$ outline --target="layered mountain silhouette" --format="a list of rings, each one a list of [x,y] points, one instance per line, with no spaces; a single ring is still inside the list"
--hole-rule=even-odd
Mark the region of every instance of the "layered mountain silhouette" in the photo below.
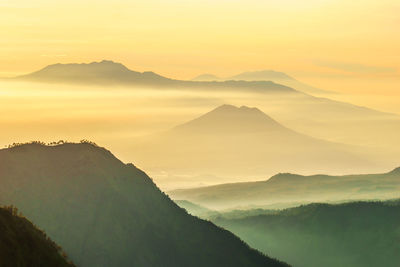
[[[12,204],[18,206],[24,215],[28,217],[54,240],[63,247],[74,262],[79,266],[175,266],[287,266],[282,263],[267,257],[252,249],[232,234],[210,223],[189,215],[163,194],[146,174],[131,164],[124,164],[105,149],[89,143],[48,146],[37,143],[31,143],[0,150],[0,203],[6,205]]]
[[[390,201],[386,202],[359,202],[336,205],[320,204],[313,204],[271,213],[269,210],[265,215],[245,216],[250,211],[243,211],[244,217],[240,218],[230,218],[223,215],[211,220],[236,234],[247,242],[253,247],[264,251],[268,251],[272,256],[281,258],[294,266],[305,267],[334,267],[341,266],[364,267],[373,267],[378,266],[397,267],[400,263],[399,223],[400,219],[400,201]]]
[[[65,83],[73,85],[81,84],[113,88],[118,85],[132,89],[155,88],[166,90],[192,91],[202,94],[209,92],[221,102],[231,102],[227,97],[227,93],[236,99],[235,93],[240,92],[246,100],[252,99],[250,104],[258,106],[270,115],[294,129],[307,134],[332,141],[351,144],[386,147],[393,150],[393,143],[398,139],[396,134],[400,129],[400,120],[398,116],[377,111],[363,107],[324,98],[315,97],[298,91],[316,92],[308,87],[305,89],[292,78],[282,73],[271,71],[251,72],[238,75],[226,80],[218,81],[214,76],[208,80],[203,76],[202,81],[187,81],[170,79],[151,72],[139,72],[128,69],[123,64],[105,60],[86,64],[55,64],[33,73],[8,80],[19,81],[28,81],[58,83]],[[378,158],[388,157],[383,161],[388,162],[393,156],[387,157],[388,153],[381,153]],[[215,103],[210,94],[210,105]],[[395,148],[393,154],[399,153]],[[242,99],[237,103],[242,103]]]
[[[9,206],[11,207],[0,208],[0,266],[37,266],[72,267],[74,265],[66,260],[60,248],[52,241],[47,237],[45,233],[38,229],[28,220],[18,215],[16,208]]]
[[[191,80],[196,81],[227,81],[231,80],[238,81],[272,81],[279,84],[282,84],[303,92],[313,94],[332,94],[333,92],[328,91],[319,89],[306,84],[302,83],[290,76],[284,73],[271,70],[264,70],[260,71],[256,71],[244,72],[230,77],[222,78],[216,76],[212,74],[203,74],[196,77]]]
[[[152,171],[156,170],[171,173],[189,174],[193,175],[210,173],[218,176],[229,177],[229,180],[258,175],[258,177],[284,171],[324,171],[345,172],[370,164],[366,159],[359,156],[354,152],[356,148],[317,139],[295,132],[285,127],[258,109],[244,106],[240,107],[229,105],[223,105],[193,120],[178,126],[166,132],[143,139],[133,140],[136,144],[131,148],[138,163]],[[198,177],[196,182],[213,183],[220,183],[223,181],[201,181]]]
[[[139,72],[131,70],[119,63],[107,60],[99,62],[86,63],[78,64],[74,63],[70,64],[58,64],[50,65],[36,72],[14,78],[18,80],[60,83],[78,83],[100,85],[146,86],[176,89],[200,89],[205,90],[209,89],[232,90],[246,90],[251,92],[268,93],[278,92],[285,93],[300,93],[293,89],[286,86],[269,81],[248,82],[244,81],[223,81],[225,82],[207,81],[201,82],[177,80],[172,79],[161,76],[153,72]]]
[[[281,173],[276,175],[265,181],[224,184],[213,186],[198,188],[176,190],[169,193],[172,198],[181,200],[183,199],[212,208],[222,209],[238,207],[262,206],[273,208],[280,208],[289,207],[304,203],[319,202],[329,202],[368,199],[387,199],[400,197],[400,172],[398,168],[390,172],[379,174],[355,175],[336,176],[320,175],[305,176],[287,173]]]

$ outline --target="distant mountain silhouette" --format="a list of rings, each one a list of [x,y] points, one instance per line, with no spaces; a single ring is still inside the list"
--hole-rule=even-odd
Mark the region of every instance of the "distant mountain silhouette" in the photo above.
[[[266,77],[264,72],[257,73],[256,77],[250,73],[235,77],[239,79],[258,79],[262,76],[263,81],[230,80],[214,81],[190,81],[176,80],[161,76],[152,72],[138,72],[130,70],[121,64],[110,61],[103,61],[86,64],[59,64],[51,65],[37,72],[7,80],[16,81],[27,81],[68,84],[81,84],[113,88],[117,85],[132,89],[157,88],[161,90],[184,91],[193,91],[199,94],[211,92],[210,97],[204,100],[214,104],[216,98],[222,103],[229,100],[234,95],[236,100],[239,96],[235,96],[235,92],[244,93],[242,100],[247,98],[251,105],[257,105],[270,115],[289,127],[312,136],[343,143],[374,147],[383,147],[394,150],[393,144],[398,139],[397,134],[400,130],[400,119],[398,115],[381,112],[372,109],[319,97],[315,97],[302,92],[315,93],[309,86],[304,87],[292,78],[287,78],[285,74],[268,71]],[[376,157],[381,158],[386,157],[383,161],[391,163],[381,167],[387,168],[393,162],[393,156],[385,153]],[[274,81],[264,81],[269,79],[276,77]],[[393,154],[399,153],[395,150]],[[283,79],[277,80],[280,76]]]
[[[218,218],[213,219],[212,221],[236,234],[247,242],[253,247],[271,253],[272,256],[281,258],[294,266],[305,267],[335,267],[340,266],[363,267],[373,267],[377,266],[396,267],[400,265],[400,244],[399,240],[400,202],[389,201],[387,202],[359,202],[336,205],[320,204],[313,204],[256,216],[247,216],[239,218],[227,218],[223,214]],[[250,211],[243,211],[244,215]]]
[[[138,163],[152,171],[157,170],[164,171],[168,173],[180,172],[184,174],[198,175],[203,172],[222,177],[229,177],[230,181],[240,177],[271,174],[283,171],[294,170],[310,171],[314,170],[349,171],[361,166],[371,164],[368,160],[356,155],[355,148],[313,138],[296,132],[285,127],[258,109],[244,106],[239,108],[231,105],[223,105],[193,120],[178,126],[168,131],[142,139],[132,140],[132,152]],[[223,181],[201,181],[196,182],[213,183],[220,183]]]
[[[242,90],[253,91],[261,93],[273,92],[290,93],[300,93],[293,89],[286,86],[277,84],[269,81],[252,82],[240,81],[227,81],[223,82],[211,81],[186,81],[170,79],[159,75],[153,72],[137,72],[129,69],[122,64],[107,60],[99,62],[76,64],[58,64],[50,65],[36,72],[14,78],[17,80],[34,81],[46,82],[73,83],[112,85],[146,86],[179,89],[196,89],[201,88],[202,90],[211,89],[219,89]]]
[[[175,127],[173,131],[189,131],[199,133],[230,134],[249,132],[278,131],[290,131],[281,125],[263,112],[256,108],[250,108],[246,106],[237,107],[232,105],[226,105],[226,104],[216,108],[210,112],[182,125]]]
[[[17,215],[17,210],[13,207],[7,207],[5,208],[0,208],[0,266],[8,267],[9,266],[48,266],[61,267],[74,266],[73,264],[68,262],[62,255],[61,249],[52,241],[47,237],[45,233],[36,228],[31,222],[24,218]]]
[[[0,150],[0,203],[17,205],[23,213],[61,245],[78,266],[145,266],[161,266],[165,267],[188,266],[234,266],[287,266],[284,264],[269,258],[252,249],[232,234],[212,224],[189,215],[163,194],[146,174],[131,164],[123,164],[108,151],[92,144],[65,144],[53,146],[46,146],[39,144],[27,144]]]
[[[95,82],[108,83],[132,83],[145,84],[150,83],[161,84],[173,81],[152,72],[138,72],[130,70],[120,63],[113,62],[113,61],[104,60],[100,62],[94,62],[87,64],[83,63],[79,64],[74,63],[70,64],[58,64],[50,65],[36,72],[19,77],[19,79],[54,82],[74,82],[91,83]]]
[[[227,184],[198,188],[176,190],[169,193],[171,197],[176,199],[192,201],[209,208],[229,208],[241,206],[266,206],[280,208],[294,206],[301,203],[341,201],[367,199],[385,199],[399,197],[398,193],[400,189],[400,176],[399,167],[393,171],[381,174],[353,175],[338,176],[320,175],[305,176],[287,173],[282,173],[275,175],[268,180],[264,181]]]
[[[263,70],[257,71],[244,72],[230,77],[222,78],[216,76],[212,74],[203,74],[196,77],[191,80],[196,81],[227,81],[231,80],[238,81],[271,81],[276,83],[285,85],[306,93],[315,94],[333,94],[334,92],[319,89],[300,82],[292,77],[284,73],[271,70]]]

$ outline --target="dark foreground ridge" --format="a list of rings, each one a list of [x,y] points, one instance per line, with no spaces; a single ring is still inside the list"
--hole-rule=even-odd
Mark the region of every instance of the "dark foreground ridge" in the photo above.
[[[0,266],[45,266],[60,267],[75,266],[66,260],[62,253],[61,249],[52,241],[47,237],[45,233],[37,229],[31,222],[24,218],[17,215],[17,210],[12,207],[7,207],[3,208],[0,208]]]
[[[63,144],[51,146],[35,143],[34,144],[18,145],[0,151],[0,204],[18,206],[20,210],[62,247],[78,266],[165,266],[208,266],[287,266],[282,263],[268,257],[251,248],[231,233],[208,222],[189,215],[161,192],[146,174],[131,164],[124,164],[116,158],[107,150],[88,143],[78,144]]]

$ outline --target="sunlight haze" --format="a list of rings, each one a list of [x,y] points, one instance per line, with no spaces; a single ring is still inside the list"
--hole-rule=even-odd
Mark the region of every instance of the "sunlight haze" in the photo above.
[[[400,5],[396,0],[372,0],[360,1],[326,0],[301,1],[291,0],[277,1],[243,0],[221,1],[163,1],[159,0],[141,1],[55,1],[2,0],[0,4],[0,30],[2,34],[0,50],[0,75],[4,77],[31,72],[53,63],[87,62],[109,59],[122,62],[130,68],[139,71],[150,70],[169,77],[187,79],[206,72],[222,76],[227,76],[249,70],[272,69],[288,73],[296,78],[324,89],[358,95],[364,93],[397,96],[399,92],[399,57],[400,37],[398,33]],[[382,104],[355,97],[359,103],[384,108]],[[386,110],[400,112],[391,105]],[[377,84],[384,83],[384,89]]]

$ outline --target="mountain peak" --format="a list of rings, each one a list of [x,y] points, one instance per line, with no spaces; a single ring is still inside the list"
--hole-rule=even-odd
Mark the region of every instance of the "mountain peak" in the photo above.
[[[274,175],[264,182],[272,183],[289,182],[289,183],[293,182],[297,182],[303,180],[307,178],[307,176],[299,175],[300,174],[286,173],[279,173]]]
[[[27,79],[40,81],[61,82],[90,83],[99,83],[103,84],[112,83],[123,83],[154,84],[158,84],[168,82],[171,80],[152,72],[139,72],[130,70],[123,64],[109,60],[103,60],[98,62],[84,63],[55,64],[46,66],[46,67],[36,72],[19,77]]]
[[[232,105],[224,104],[197,118],[177,127],[174,129],[195,131],[196,133],[203,132],[217,133],[220,132],[240,132],[244,133],[269,131],[274,130],[280,130],[287,129],[257,108],[244,106],[239,107]]]
[[[95,68],[100,68],[98,67],[112,69],[129,70],[126,66],[121,63],[115,62],[111,60],[103,60],[98,62],[96,61],[88,63],[70,63],[64,64],[60,63],[52,64],[47,66],[41,70],[39,70],[39,72],[46,69],[69,68],[78,68],[81,70]]]
[[[224,104],[216,108],[210,112],[208,113],[220,113],[227,112],[239,114],[261,114],[265,116],[268,116],[256,107],[250,107],[243,105],[239,107],[232,105],[228,104]]]
[[[121,63],[117,63],[111,60],[104,60],[106,59],[102,60],[101,62],[92,62],[93,65],[93,63],[104,64],[119,64],[123,65]]]
[[[109,75],[116,75],[120,73],[126,74],[131,72],[136,74],[136,72],[130,70],[125,66],[123,64],[108,60],[103,60],[99,62],[83,63],[70,63],[64,64],[60,63],[49,65],[38,71],[27,75],[24,77],[37,78],[58,79],[75,78],[80,79],[81,77],[90,78],[94,78],[98,75],[103,77]]]

